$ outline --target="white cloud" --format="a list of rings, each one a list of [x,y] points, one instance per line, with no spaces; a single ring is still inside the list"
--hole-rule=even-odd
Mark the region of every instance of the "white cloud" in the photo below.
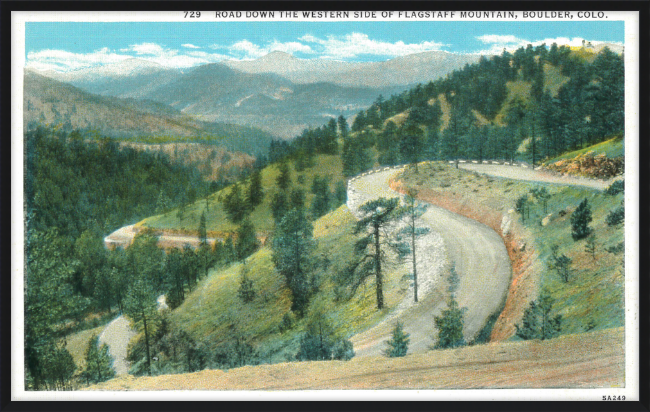
[[[166,67],[179,68],[187,68],[202,64],[218,62],[229,58],[229,56],[217,53],[208,53],[196,50],[182,51],[167,48],[154,43],[131,44],[128,48],[119,49],[120,53],[111,52],[107,47],[90,53],[74,53],[61,50],[45,50],[28,53],[26,67],[38,70],[52,70],[64,72],[116,63],[136,57],[136,58],[154,62]]]
[[[202,47],[191,44],[182,44],[181,46],[185,48],[195,49],[199,49]]]
[[[322,48],[322,57],[334,59],[347,59],[356,57],[362,55],[372,55],[379,56],[394,57],[434,50],[438,50],[447,45],[433,41],[423,41],[419,43],[405,43],[401,40],[394,43],[370,39],[369,36],[363,33],[351,33],[343,36],[329,36],[325,39],[319,38],[309,34],[301,37],[299,40],[317,44]]]
[[[138,55],[149,55],[160,56],[171,52],[175,54],[177,53],[177,51],[173,51],[163,48],[162,46],[155,43],[143,43],[139,44],[134,44],[129,46],[128,48],[120,49],[121,52],[134,52]]]
[[[501,44],[518,43],[522,40],[512,35],[483,35],[476,38],[484,43],[496,43]]]
[[[90,53],[75,53],[62,50],[54,50],[48,49],[35,52],[29,52],[27,56],[27,62],[26,67],[41,70],[48,70],[65,71],[76,70],[94,66],[116,63],[133,57],[131,56],[112,52],[107,48],[103,48]]]
[[[279,51],[291,54],[298,53],[313,54],[314,52],[310,46],[299,42],[283,42],[273,41],[261,46],[245,39],[228,46],[218,45],[216,44],[209,47],[213,49],[227,49],[232,56],[231,58],[244,60],[262,57],[274,51]]]

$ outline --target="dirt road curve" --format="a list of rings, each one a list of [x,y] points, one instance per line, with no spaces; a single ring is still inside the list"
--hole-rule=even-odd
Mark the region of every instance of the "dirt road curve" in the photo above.
[[[602,180],[586,178],[574,176],[565,176],[538,169],[533,170],[529,168],[524,168],[519,166],[497,165],[466,163],[459,163],[460,168],[492,176],[518,180],[535,181],[542,183],[547,183],[567,185],[580,186],[603,190],[611,184],[615,179]]]
[[[483,326],[490,315],[500,309],[507,292],[511,275],[511,265],[502,239],[489,227],[441,208],[429,205],[427,212],[421,217],[422,223],[431,229],[429,235],[425,236],[418,245],[422,259],[418,267],[419,278],[426,286],[420,289],[420,303],[412,304],[412,293],[407,293],[405,300],[388,318],[376,326],[351,338],[357,356],[373,356],[380,355],[396,321],[404,322],[406,332],[411,334],[410,338],[409,353],[425,353],[434,342],[435,331],[434,318],[448,305],[443,295],[447,289],[445,263],[454,263],[460,278],[460,282],[456,295],[459,305],[466,308],[464,334],[467,341],[473,339]],[[351,181],[348,190],[348,206],[358,218],[358,207],[367,201],[380,197],[398,197],[398,193],[389,188],[388,181],[399,170],[388,170],[360,177]]]
[[[134,224],[120,228],[104,238],[105,247],[110,248],[118,246],[124,248],[128,247],[132,242],[137,232]],[[173,247],[182,248],[187,244],[196,247],[199,245],[199,241],[198,236],[167,234],[163,233],[159,238],[158,244],[163,247]],[[217,239],[215,238],[207,238],[208,244],[213,244]]]
[[[99,344],[107,344],[109,348],[109,353],[113,359],[113,367],[117,375],[128,375],[129,363],[126,359],[128,343],[137,334],[130,326],[130,322],[122,315],[113,320],[103,331],[99,338]]]

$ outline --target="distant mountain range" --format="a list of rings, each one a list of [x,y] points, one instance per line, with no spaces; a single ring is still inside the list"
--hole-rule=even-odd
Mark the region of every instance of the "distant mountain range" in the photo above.
[[[240,151],[252,154],[265,153],[272,138],[270,134],[254,128],[230,124],[206,122],[196,119],[165,104],[149,100],[118,98],[93,94],[71,85],[27,71],[24,77],[24,122],[26,126],[36,123],[61,125],[66,130],[78,129],[89,132],[95,131],[103,135],[130,140],[135,139],[140,141],[163,142],[175,141],[186,142],[198,141],[216,143],[230,151]]]
[[[273,73],[299,84],[326,82],[348,87],[381,88],[400,86],[410,86],[420,83],[427,83],[455,70],[478,61],[481,55],[476,54],[455,54],[442,51],[430,51],[398,57],[384,62],[346,62],[322,59],[298,59],[287,53],[276,51],[258,59],[250,61],[227,61],[222,64],[247,73]]]
[[[328,60],[303,60],[282,52],[273,52],[256,60],[248,61],[229,61],[195,67],[184,72],[140,59],[129,59],[118,63],[65,73],[28,71],[75,86],[84,91],[103,96],[148,100],[166,105],[202,121],[228,123],[259,128],[276,136],[287,139],[295,136],[305,128],[323,125],[328,119],[342,115],[349,117],[366,108],[381,94],[385,96],[402,91],[414,84],[428,82],[478,60],[480,55],[457,55],[445,52],[427,52],[397,58],[383,62],[354,63]],[[152,133],[156,133],[156,126],[148,125]]]

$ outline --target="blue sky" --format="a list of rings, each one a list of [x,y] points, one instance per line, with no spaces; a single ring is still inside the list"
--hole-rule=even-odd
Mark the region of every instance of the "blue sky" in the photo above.
[[[624,25],[623,21],[493,22],[443,21],[439,22],[407,21],[392,22],[364,21],[360,22],[244,22],[140,23],[136,22],[114,23],[32,22],[26,24],[26,66],[34,69],[66,71],[113,63],[134,57],[150,60],[169,67],[183,68],[230,59],[255,59],[277,49],[305,59],[317,58],[350,61],[382,61],[402,55],[433,50],[440,50],[455,53],[500,53],[503,47],[512,50],[527,44],[553,43],[579,45],[583,39],[595,42],[624,43]]]

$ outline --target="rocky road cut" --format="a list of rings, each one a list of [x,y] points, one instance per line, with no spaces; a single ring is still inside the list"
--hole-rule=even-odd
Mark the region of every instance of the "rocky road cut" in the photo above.
[[[439,207],[428,205],[427,212],[421,216],[421,224],[430,229],[429,234],[422,236],[416,244],[421,257],[418,266],[419,303],[413,303],[412,289],[406,293],[404,299],[388,317],[375,326],[351,338],[357,356],[379,356],[386,347],[386,343],[396,322],[403,322],[405,331],[410,334],[409,353],[422,353],[435,344],[436,331],[434,318],[447,308],[448,266],[454,264],[460,280],[455,296],[461,308],[465,308],[464,317],[464,336],[467,341],[472,340],[485,324],[490,316],[501,308],[507,293],[511,277],[511,263],[502,239],[497,233],[487,226]],[[363,175],[351,180],[348,186],[348,207],[357,218],[362,217],[358,209],[363,203],[381,197],[390,198],[402,196],[389,188],[389,179],[400,171],[391,169]],[[410,265],[410,261],[403,264]]]

